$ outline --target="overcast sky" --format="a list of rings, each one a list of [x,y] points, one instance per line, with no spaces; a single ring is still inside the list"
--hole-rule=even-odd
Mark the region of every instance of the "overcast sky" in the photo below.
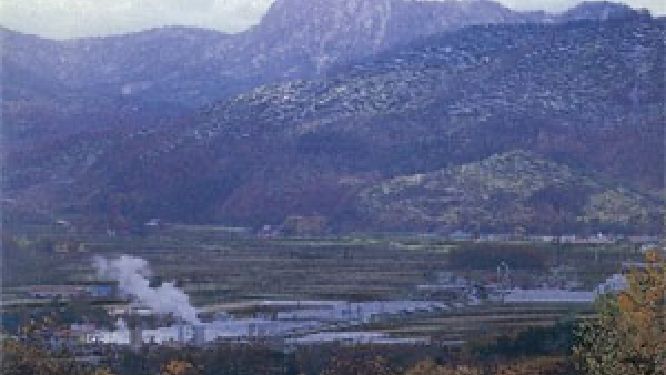
[[[47,37],[60,39],[76,37],[95,36],[130,32],[167,25],[181,25],[196,26],[230,32],[240,31],[258,22],[273,0],[0,0],[0,24],[11,29],[29,33],[35,33]],[[525,10],[540,9],[554,11],[561,11],[581,1],[578,0],[498,0],[511,8]],[[659,15],[666,14],[666,0],[621,0],[635,8],[646,8]]]

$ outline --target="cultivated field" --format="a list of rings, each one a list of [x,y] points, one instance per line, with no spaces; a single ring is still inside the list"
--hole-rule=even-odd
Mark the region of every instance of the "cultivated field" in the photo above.
[[[4,299],[6,309],[49,302],[26,299],[22,295],[29,284],[63,284],[98,280],[91,259],[96,255],[112,258],[126,253],[148,260],[156,281],[175,281],[190,297],[202,314],[226,312],[239,316],[246,316],[304,309],[310,306],[333,301],[353,302],[431,300],[449,304],[447,309],[435,311],[414,311],[389,317],[373,323],[353,326],[339,325],[330,329],[342,331],[380,332],[402,337],[427,337],[444,344],[458,344],[471,337],[507,333],[530,326],[547,326],[567,318],[581,318],[592,310],[591,304],[570,303],[526,304],[503,304],[497,301],[470,305],[465,298],[424,295],[417,286],[435,282],[439,274],[451,273],[477,284],[492,282],[497,272],[492,264],[480,267],[477,263],[468,263],[460,254],[470,251],[483,258],[487,248],[489,258],[504,253],[526,252],[536,260],[521,267],[507,258],[513,282],[525,286],[535,285],[555,267],[560,270],[557,278],[576,281],[579,289],[589,290],[611,274],[620,270],[622,261],[639,258],[634,245],[560,245],[552,244],[451,242],[436,238],[418,236],[318,238],[276,238],[266,239],[242,237],[210,229],[166,230],[140,235],[84,235],[32,228],[14,235],[26,253],[38,253],[45,272],[23,272],[17,279],[5,279]]]

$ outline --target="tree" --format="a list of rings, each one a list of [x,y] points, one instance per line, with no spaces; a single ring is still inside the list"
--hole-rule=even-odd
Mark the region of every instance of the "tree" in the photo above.
[[[376,356],[373,358],[369,358],[361,356],[361,357],[334,357],[328,367],[323,371],[321,375],[398,375],[398,370],[391,365],[388,360],[381,356]]]
[[[574,348],[574,353],[580,371],[588,375],[625,375],[630,374],[641,375],[662,374],[666,373],[666,264],[656,251],[647,251],[645,266],[631,271],[627,276],[628,288],[616,297],[604,296],[598,303],[599,314],[596,318],[581,324],[577,332],[578,342]]]
[[[449,366],[439,365],[429,359],[418,363],[408,370],[404,375],[482,375],[481,371],[476,368],[465,366]]]
[[[536,357],[532,358],[524,359],[514,363],[504,364],[499,366],[492,373],[496,375],[568,375],[572,374],[570,363],[563,357]]]
[[[191,363],[185,361],[175,360],[171,360],[163,366],[161,373],[163,375],[194,375],[199,373]]]
[[[11,339],[4,339],[0,348],[0,353],[2,353],[2,359],[0,362],[0,373],[4,375],[112,375],[104,368],[95,369],[90,366],[76,362],[73,358],[67,357],[53,357],[50,353],[32,346],[28,346]]]
[[[508,363],[486,363],[475,366],[464,366],[438,365],[429,360],[419,362],[407,371],[405,375],[483,375],[487,374],[500,375],[567,375],[571,374],[568,362],[565,357],[535,357],[533,358],[523,359]]]

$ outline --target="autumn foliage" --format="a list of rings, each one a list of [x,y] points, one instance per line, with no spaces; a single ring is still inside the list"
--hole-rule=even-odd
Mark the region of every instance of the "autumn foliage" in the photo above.
[[[406,372],[405,375],[571,375],[568,361],[562,357],[536,357],[534,358],[520,359],[504,363],[483,364],[475,365],[438,365],[431,361],[423,361],[418,363]]]
[[[573,350],[578,363],[579,370],[586,375],[646,375],[666,373],[666,264],[661,256],[655,251],[646,252],[644,267],[633,269],[627,276],[628,288],[616,297],[607,297],[600,300],[598,317],[581,325],[578,333],[580,341]]]
[[[406,372],[405,375],[481,375],[481,372],[477,369],[465,366],[451,366],[439,365],[430,360],[426,360],[418,363]]]
[[[165,364],[162,369],[161,375],[195,375],[199,374],[194,365],[186,361],[172,360]]]
[[[342,356],[333,358],[331,362],[321,375],[398,375],[400,374],[396,368],[385,358],[381,356],[375,356],[374,358],[362,357],[346,357]]]
[[[4,375],[113,375],[107,370],[102,368],[94,369],[89,366],[79,363],[68,357],[54,357],[42,350],[35,347],[27,346],[15,340],[6,339],[2,341],[1,352],[2,356],[0,362],[0,373]]]

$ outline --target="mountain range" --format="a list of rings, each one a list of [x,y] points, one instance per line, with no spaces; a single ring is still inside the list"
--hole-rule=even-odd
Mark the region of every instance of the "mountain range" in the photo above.
[[[331,67],[367,57],[418,38],[471,25],[536,22],[564,22],[574,19],[598,19],[624,17],[639,14],[625,6],[609,3],[585,3],[563,14],[512,11],[495,2],[484,0],[454,1],[372,0],[279,0],[274,3],[259,24],[244,32],[233,34],[183,27],[169,27],[110,37],[54,41],[2,29],[0,33],[3,43],[2,66],[4,129],[9,140],[27,140],[32,143],[37,135],[50,139],[92,128],[145,125],[159,122],[167,115],[178,117],[203,105],[241,93],[263,84],[296,79],[310,79],[324,77]]]
[[[521,226],[533,231],[560,231],[578,228],[654,232],[664,223],[664,21],[613,3],[585,3],[565,13],[515,12],[489,1],[434,2],[349,0],[339,1],[278,0],[257,26],[237,35],[175,27],[119,36],[56,42],[3,29],[3,134],[6,144],[3,186],[9,217],[18,220],[71,215],[107,225],[141,223],[154,217],[172,221],[242,225],[278,224],[293,216],[324,217],[332,230],[465,230],[506,231]]]

